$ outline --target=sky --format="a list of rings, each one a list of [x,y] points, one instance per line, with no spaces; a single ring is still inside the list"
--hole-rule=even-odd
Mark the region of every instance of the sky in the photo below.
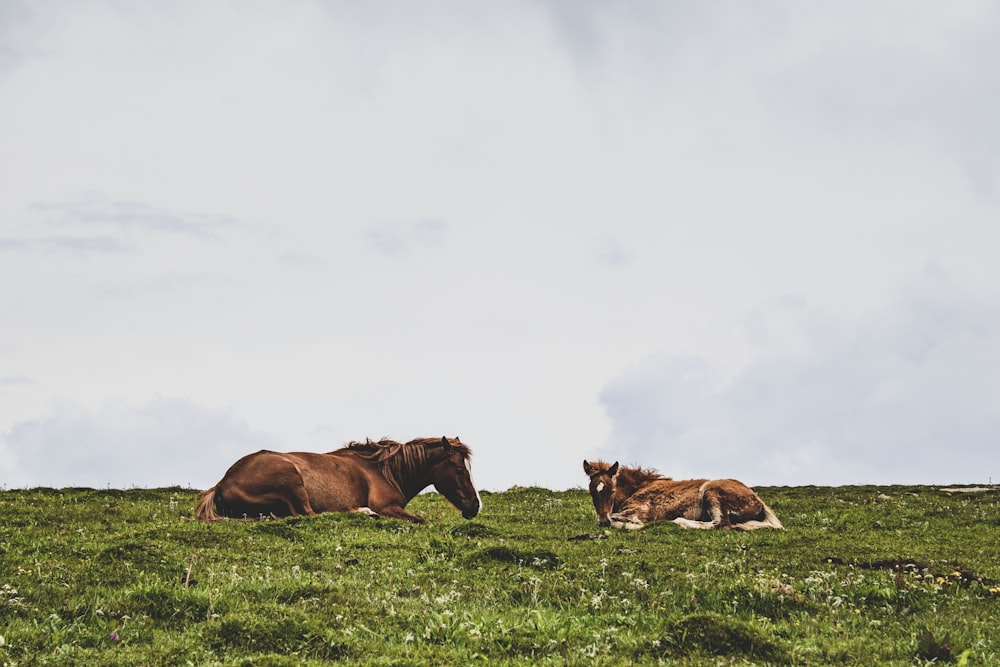
[[[1000,479],[1000,6],[993,2],[628,2],[565,0],[496,3],[216,2],[0,0],[0,487],[211,487],[237,458],[256,450],[331,451],[354,439],[458,436],[473,449],[473,473],[480,489],[583,487],[585,457],[653,467],[672,477],[734,477],[752,485],[981,484]]]

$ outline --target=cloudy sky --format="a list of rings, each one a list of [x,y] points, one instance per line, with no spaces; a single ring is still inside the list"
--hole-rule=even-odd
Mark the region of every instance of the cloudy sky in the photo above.
[[[365,437],[459,436],[473,448],[476,479],[485,490],[533,484],[562,490],[584,484],[581,459],[598,457],[656,467],[675,477],[738,477],[751,484],[978,483],[1000,480],[1000,16],[994,2],[582,2],[132,2],[0,0],[0,486],[211,486],[240,455],[260,449],[327,451]]]

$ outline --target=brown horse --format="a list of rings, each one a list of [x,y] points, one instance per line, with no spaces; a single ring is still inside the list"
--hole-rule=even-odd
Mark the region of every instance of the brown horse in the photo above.
[[[201,494],[195,513],[196,518],[209,522],[225,517],[238,518],[281,517],[329,512],[358,512],[375,517],[386,516],[424,523],[424,518],[404,511],[406,504],[423,489],[432,484],[468,519],[477,516],[481,508],[481,500],[471,478],[470,458],[471,450],[457,438],[450,439],[420,438],[404,444],[390,440],[354,442],[330,453],[281,453],[264,450],[245,456],[233,464],[217,484]]]
[[[603,461],[588,462],[584,460],[584,471],[590,478],[589,488],[600,525],[617,528],[636,529],[651,521],[670,520],[684,528],[752,530],[762,528],[782,528],[781,522],[753,491],[741,482],[732,479],[716,480],[697,479],[676,481],[662,476],[653,469],[619,467],[618,461],[611,465]]]

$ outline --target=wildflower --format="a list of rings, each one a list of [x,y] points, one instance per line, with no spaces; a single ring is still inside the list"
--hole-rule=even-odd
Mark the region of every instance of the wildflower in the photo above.
[[[119,641],[119,637],[117,633],[113,630],[108,633],[108,637],[114,641]]]

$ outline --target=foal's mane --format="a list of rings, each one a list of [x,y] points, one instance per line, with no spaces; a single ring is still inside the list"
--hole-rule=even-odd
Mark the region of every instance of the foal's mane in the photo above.
[[[656,480],[667,479],[654,468],[620,466],[618,474],[619,478],[619,484],[623,482],[637,485]]]

